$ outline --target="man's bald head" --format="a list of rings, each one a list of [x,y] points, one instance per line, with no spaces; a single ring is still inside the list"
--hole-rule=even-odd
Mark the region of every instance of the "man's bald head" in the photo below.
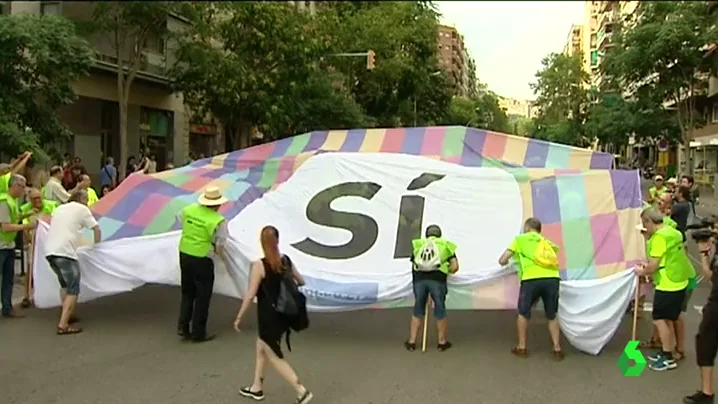
[[[33,188],[29,191],[28,196],[28,198],[32,206],[41,210],[43,203],[41,191],[35,188]]]

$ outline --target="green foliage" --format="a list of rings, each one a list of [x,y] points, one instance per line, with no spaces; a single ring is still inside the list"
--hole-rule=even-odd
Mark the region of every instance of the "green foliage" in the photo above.
[[[534,121],[530,118],[525,116],[517,115],[508,115],[507,122],[508,129],[507,132],[508,133],[520,136],[525,137],[529,136],[534,126]]]
[[[376,51],[376,69],[367,72],[364,59],[338,58],[328,58],[335,68],[349,77],[349,90],[368,115],[374,118],[378,126],[388,127],[413,125],[415,120],[417,126],[431,125],[442,121],[449,109],[452,91],[448,77],[441,72],[438,62],[438,14],[430,2],[382,2],[370,3],[360,2],[342,3],[336,2],[326,11],[337,10],[337,24],[331,27],[333,39],[333,52],[365,52],[370,49]]]
[[[333,89],[332,75],[323,73],[322,57],[328,53],[332,42],[326,28],[336,25],[336,17],[322,13],[315,18],[305,13],[299,13],[288,3],[228,2],[224,3],[194,3],[188,15],[193,23],[192,32],[178,37],[177,62],[170,71],[176,90],[182,91],[187,101],[195,111],[211,112],[234,129],[243,125],[257,127],[271,139],[286,135],[299,128],[319,128],[328,123],[343,126],[363,125],[364,121],[363,113],[355,103]],[[237,142],[237,146],[247,146],[246,131]]]
[[[509,132],[508,118],[504,110],[500,107],[498,96],[492,92],[483,92],[475,99],[463,97],[454,97],[451,101],[449,113],[443,123],[445,125],[453,125],[475,127],[500,132]]]
[[[535,122],[534,137],[550,141],[572,145],[582,146],[590,142],[584,137],[583,124],[589,100],[587,87],[590,76],[583,70],[583,63],[580,55],[568,56],[564,54],[553,53],[542,59],[542,69],[536,73],[537,82],[530,85],[537,96],[535,104],[539,111]]]
[[[15,155],[23,151],[31,151],[41,159],[47,158],[46,151],[55,152],[52,148],[56,141],[71,136],[67,127],[59,121],[55,111],[58,107],[72,103],[77,98],[71,85],[89,70],[92,62],[91,51],[86,42],[76,34],[74,25],[60,16],[37,16],[21,14],[14,16],[0,16],[0,82],[2,86],[0,93],[0,149],[4,154]]]
[[[700,114],[696,109],[697,94],[706,86],[707,78],[700,73],[715,73],[718,63],[718,53],[706,53],[707,45],[718,43],[718,30],[715,25],[715,16],[710,15],[705,2],[641,2],[636,19],[628,24],[614,36],[615,47],[608,52],[601,66],[603,72],[609,79],[608,84],[614,88],[627,88],[638,104],[643,115],[651,117],[655,114],[662,119],[663,115],[659,102],[670,101],[676,106],[675,117],[680,130],[683,144],[687,147],[694,129],[701,124]],[[661,136],[670,136],[671,127],[652,132]]]

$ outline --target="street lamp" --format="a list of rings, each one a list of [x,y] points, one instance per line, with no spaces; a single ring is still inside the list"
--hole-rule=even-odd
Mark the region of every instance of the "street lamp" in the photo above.
[[[414,125],[412,126],[416,127],[417,125],[417,102],[416,93],[414,96]],[[443,72],[441,71],[435,71],[428,76],[430,77],[434,77],[439,75]]]

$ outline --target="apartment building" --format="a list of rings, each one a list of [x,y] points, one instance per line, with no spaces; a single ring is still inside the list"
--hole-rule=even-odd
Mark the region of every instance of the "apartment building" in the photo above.
[[[510,98],[506,97],[499,97],[499,106],[506,112],[507,116],[521,116],[531,118],[535,117],[535,108],[531,101],[519,99]]]
[[[454,87],[455,96],[468,96],[470,93],[470,83],[473,82],[475,87],[475,76],[473,80],[469,77],[470,73],[469,64],[470,56],[465,48],[463,37],[454,27],[443,25],[439,26],[439,59],[441,68],[448,73],[451,81]]]
[[[580,24],[573,24],[570,29],[568,34],[566,43],[564,47],[563,53],[569,56],[579,55],[584,53],[584,38],[583,36],[584,26]]]
[[[221,127],[215,120],[190,121],[191,114],[185,106],[182,95],[171,91],[168,80],[164,73],[166,66],[174,62],[171,43],[166,43],[162,38],[148,38],[143,54],[144,60],[131,88],[127,115],[128,129],[129,156],[138,156],[143,153],[155,154],[159,169],[169,164],[184,165],[190,153],[209,156],[224,151]],[[87,38],[95,51],[95,59],[90,74],[73,85],[79,100],[61,109],[58,115],[75,135],[63,148],[72,155],[80,157],[91,175],[99,175],[103,157],[111,156],[119,160],[119,111],[117,81],[117,55],[104,32]],[[30,13],[43,15],[58,14],[75,21],[91,18],[94,2],[61,2],[57,1],[27,2],[5,2],[3,10],[10,14]],[[186,28],[188,22],[179,16],[168,15],[165,29],[176,32]]]

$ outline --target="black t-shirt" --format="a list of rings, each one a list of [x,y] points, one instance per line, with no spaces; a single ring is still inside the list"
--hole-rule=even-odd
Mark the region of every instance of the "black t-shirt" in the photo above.
[[[711,271],[712,273],[711,290],[710,294],[708,298],[708,302],[714,305],[718,304],[718,255],[714,251],[710,264]]]
[[[685,242],[685,234],[687,223],[691,210],[691,203],[688,201],[680,201],[682,202],[677,202],[673,205],[671,213],[671,217],[677,224],[677,228],[683,235]]]

